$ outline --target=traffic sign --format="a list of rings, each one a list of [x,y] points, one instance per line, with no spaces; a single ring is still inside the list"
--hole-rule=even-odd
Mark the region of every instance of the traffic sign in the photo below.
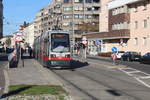
[[[117,53],[118,50],[117,47],[112,47],[112,51],[113,53]]]
[[[15,39],[15,41],[20,42],[23,40],[22,36],[16,36]]]
[[[86,41],[87,40],[86,36],[83,36],[82,39],[82,41]]]
[[[87,44],[87,40],[83,40],[82,43],[86,45]]]
[[[96,45],[100,45],[101,44],[101,40],[96,40],[95,43]]]

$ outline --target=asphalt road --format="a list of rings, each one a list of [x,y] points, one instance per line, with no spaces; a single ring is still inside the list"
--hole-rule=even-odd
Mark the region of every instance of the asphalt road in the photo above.
[[[127,61],[122,61],[118,60],[117,62],[120,64],[125,65],[132,68],[142,71],[146,73],[150,74],[150,64],[143,64],[137,61],[133,61],[129,62]],[[99,60],[107,62],[112,62],[111,59],[107,58],[108,59],[104,59],[100,57],[101,58],[89,57],[87,58],[90,60],[92,60],[99,61]]]
[[[89,65],[87,64],[83,64],[78,62],[74,62],[72,66],[73,67],[76,69],[72,70],[65,69],[61,70],[52,70],[59,78],[63,83],[64,85],[68,90],[71,94],[73,96],[74,100],[149,100],[150,96],[149,94],[150,92],[150,88],[146,86],[137,80],[136,79],[136,78],[125,73],[120,70],[117,69],[122,68],[126,68],[125,66],[119,65],[114,66],[111,61],[107,60],[93,59],[88,59]]]

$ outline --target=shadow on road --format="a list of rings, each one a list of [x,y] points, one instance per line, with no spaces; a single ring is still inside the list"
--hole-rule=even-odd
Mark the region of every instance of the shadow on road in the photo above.
[[[86,62],[82,62],[73,60],[72,62],[71,60],[71,67],[74,69],[76,69],[88,66],[89,64]]]

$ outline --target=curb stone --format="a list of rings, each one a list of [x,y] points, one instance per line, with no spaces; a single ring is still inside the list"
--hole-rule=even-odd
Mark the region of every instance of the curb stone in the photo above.
[[[8,93],[9,82],[9,78],[7,70],[9,69],[9,63],[5,66],[4,71],[5,82],[4,93]]]

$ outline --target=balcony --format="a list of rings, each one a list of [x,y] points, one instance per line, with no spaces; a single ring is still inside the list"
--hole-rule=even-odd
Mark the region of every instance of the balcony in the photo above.
[[[108,9],[112,9],[123,6],[124,5],[131,4],[139,1],[143,1],[141,0],[114,0],[108,3]]]

